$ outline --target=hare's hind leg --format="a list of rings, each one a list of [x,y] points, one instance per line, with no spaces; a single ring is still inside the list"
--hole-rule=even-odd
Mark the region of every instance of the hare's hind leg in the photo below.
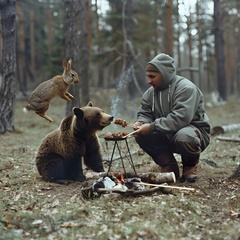
[[[44,113],[35,112],[38,114],[38,115],[50,122],[53,122],[53,120],[48,116]]]

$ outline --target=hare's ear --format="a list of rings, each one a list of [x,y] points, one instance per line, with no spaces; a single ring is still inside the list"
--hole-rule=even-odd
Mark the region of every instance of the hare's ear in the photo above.
[[[62,63],[65,72],[68,73],[69,73],[71,69],[71,65],[72,61],[71,59],[67,60],[68,59],[64,59],[63,61],[63,65]]]
[[[68,64],[68,63],[67,59],[64,59],[62,63],[63,68],[66,69]]]

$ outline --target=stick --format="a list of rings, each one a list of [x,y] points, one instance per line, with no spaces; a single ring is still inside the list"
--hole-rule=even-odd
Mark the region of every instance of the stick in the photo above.
[[[122,138],[126,138],[132,135],[138,131],[136,130],[132,132],[122,137]]]
[[[150,186],[160,187],[167,188],[173,188],[183,190],[195,191],[195,190],[194,188],[180,187],[176,186],[172,186],[160,184],[155,184],[140,182],[134,182],[132,183],[141,185]]]

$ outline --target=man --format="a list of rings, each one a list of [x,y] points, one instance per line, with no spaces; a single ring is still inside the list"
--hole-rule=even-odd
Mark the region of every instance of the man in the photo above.
[[[174,172],[177,179],[180,177],[179,168],[173,153],[177,153],[181,155],[181,159],[183,166],[182,181],[194,182],[197,177],[197,166],[200,157],[200,153],[209,145],[210,139],[210,128],[209,121],[204,109],[204,102],[203,95],[199,88],[186,78],[176,75],[176,69],[174,63],[174,59],[168,55],[164,54],[159,54],[149,62],[146,67],[146,71],[148,82],[151,86],[143,95],[141,100],[141,104],[137,114],[137,118],[134,124],[134,130],[137,130],[136,141],[139,145],[147,154],[151,156],[155,163],[161,167],[161,172]]]

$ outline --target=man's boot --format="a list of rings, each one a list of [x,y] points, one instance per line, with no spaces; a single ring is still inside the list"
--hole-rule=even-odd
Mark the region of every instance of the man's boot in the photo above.
[[[182,180],[184,181],[191,182],[195,182],[197,178],[197,165],[199,161],[200,155],[200,153],[193,153],[190,155],[182,155],[183,172],[182,176]]]
[[[176,179],[178,179],[180,175],[179,170],[179,168],[175,158],[173,154],[174,153],[168,152],[163,152],[158,155],[159,156],[153,157],[154,162],[161,167],[161,173],[172,172],[174,172]]]
[[[183,170],[182,181],[193,182],[195,182],[197,178],[197,168],[196,164],[195,166],[184,166],[183,164]]]
[[[184,143],[185,147],[188,151],[184,153],[181,155],[183,167],[182,181],[195,182],[197,178],[197,165],[199,161],[201,149],[192,147],[190,144]]]

